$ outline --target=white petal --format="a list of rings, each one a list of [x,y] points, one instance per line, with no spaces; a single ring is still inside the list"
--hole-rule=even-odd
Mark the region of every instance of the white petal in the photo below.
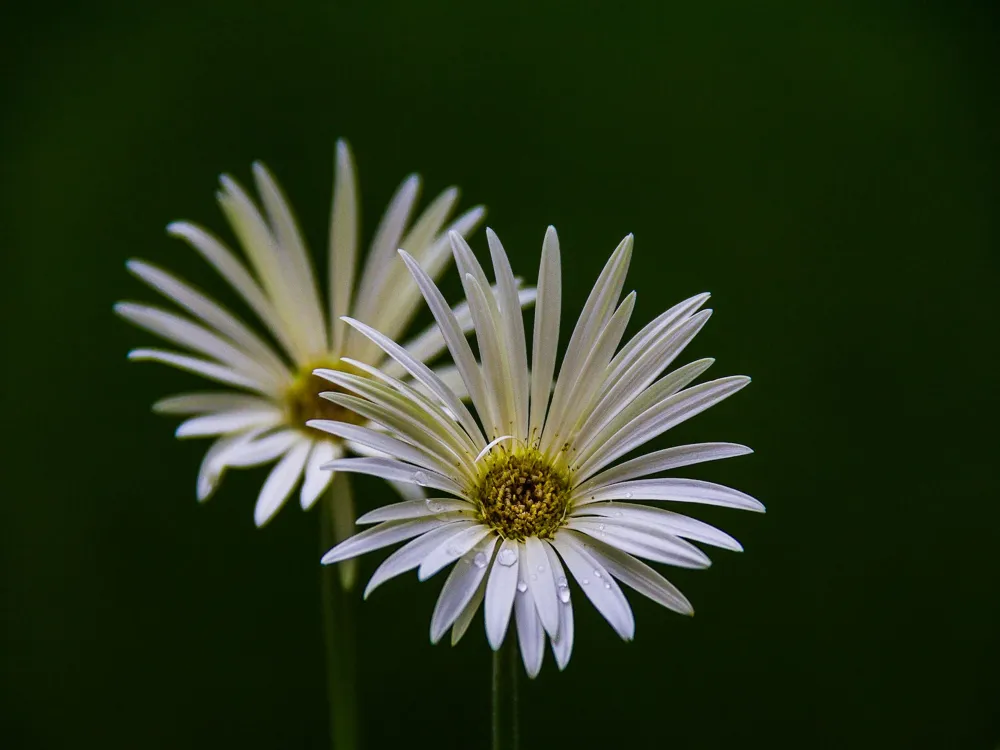
[[[437,643],[472,601],[484,581],[497,541],[496,535],[490,535],[466,553],[453,568],[446,581],[438,599],[431,619],[430,636],[432,643]]]
[[[261,409],[273,407],[273,401],[245,393],[221,391],[223,392],[197,392],[180,394],[164,398],[156,402],[152,407],[154,412],[162,414],[190,415],[247,409]]]
[[[406,500],[425,500],[426,494],[421,487],[411,484],[390,479],[386,481],[398,495]]]
[[[329,349],[325,320],[311,260],[288,203],[276,181],[263,164],[258,162],[253,165],[253,172],[259,194],[263,202],[279,253],[284,271],[294,292],[298,324],[308,335],[311,350],[324,351]]]
[[[360,280],[355,311],[356,317],[363,320],[373,319],[372,309],[382,290],[392,262],[397,251],[414,205],[419,194],[421,181],[419,175],[413,174],[406,178],[397,190],[383,216],[372,241]]]
[[[743,376],[736,376],[719,379],[688,388],[667,398],[651,407],[619,429],[615,430],[614,435],[602,443],[599,435],[595,442],[601,446],[576,458],[576,469],[581,478],[588,477],[620,456],[654,438],[739,391],[749,383],[750,379]]]
[[[326,440],[316,440],[305,468],[304,479],[300,494],[300,505],[303,510],[307,510],[311,508],[330,484],[334,476],[333,472],[323,469],[323,465],[342,455],[342,449],[331,442]]]
[[[170,365],[215,381],[268,395],[272,395],[272,388],[267,384],[256,379],[237,372],[232,368],[202,359],[170,351],[146,348],[131,350],[128,355],[128,359],[136,361],[155,361]]]
[[[499,319],[492,314],[490,302],[485,291],[472,274],[465,274],[463,282],[476,326],[476,338],[480,352],[484,385],[483,404],[487,409],[485,413],[477,407],[481,417],[490,429],[491,436],[502,434],[516,434],[517,422],[514,407],[511,379],[504,356],[498,330]]]
[[[288,368],[269,345],[234,315],[219,304],[172,274],[144,261],[130,260],[126,265],[129,271],[238,345],[279,377],[291,377]]]
[[[487,583],[485,603],[485,619],[487,638],[491,647],[495,652],[502,645],[510,619],[514,597],[517,592],[519,561],[517,544],[510,540],[504,540],[493,563]]]
[[[677,536],[734,551],[742,551],[742,547],[737,540],[718,529],[695,519],[663,509],[627,503],[609,502],[602,502],[585,505],[574,510],[570,517],[579,518],[593,516],[630,521],[637,526],[658,526]]]
[[[485,598],[485,593],[488,581],[488,576],[484,575],[482,580],[472,597],[458,615],[453,626],[450,640],[452,646],[456,645],[461,639],[467,630],[480,606],[483,602]]]
[[[359,525],[432,516],[450,512],[460,512],[471,513],[475,512],[475,506],[466,500],[451,498],[422,498],[379,507],[359,517],[356,522]]]
[[[760,501],[740,491],[707,481],[677,478],[664,478],[622,482],[591,490],[587,495],[575,501],[577,506],[609,500],[658,500],[704,504],[762,512],[766,509]]]
[[[414,484],[460,495],[464,494],[462,488],[449,478],[435,472],[397,460],[388,458],[367,457],[365,458],[349,458],[335,459],[322,467],[328,470],[367,474],[385,479]]]
[[[525,669],[529,678],[535,678],[540,671],[544,657],[545,635],[540,618],[536,611],[534,599],[526,590],[522,592],[519,587],[514,600],[514,606],[518,639]]]
[[[232,446],[247,439],[244,434],[222,436],[212,444],[206,452],[199,469],[196,487],[196,495],[199,502],[203,502],[209,499],[218,486],[226,467],[224,462],[220,460]]]
[[[545,629],[552,638],[557,637],[559,624],[559,604],[555,579],[545,548],[545,543],[535,537],[530,537],[525,540],[525,568],[522,572],[522,580],[526,581]]]
[[[529,377],[523,319],[518,297],[517,286],[508,258],[498,238],[492,230],[487,228],[486,233],[499,293],[496,297],[500,309],[502,322],[501,331],[504,344],[504,352],[510,377],[513,394],[513,409],[516,420],[513,431],[522,436],[528,436]]]
[[[730,443],[702,443],[672,447],[646,454],[603,471],[585,482],[576,489],[577,493],[584,494],[591,489],[637,478],[647,475],[695,464],[748,454],[754,452],[746,446]]]
[[[256,427],[272,427],[281,424],[285,417],[281,410],[272,407],[265,409],[243,409],[228,411],[191,418],[179,425],[175,433],[177,438],[201,437],[233,433]]]
[[[544,542],[544,548],[556,583],[559,596],[559,623],[558,634],[551,638],[552,651],[558,667],[561,671],[567,666],[571,656],[574,639],[574,619],[570,588],[562,565],[557,554],[551,544]]]
[[[709,567],[711,563],[710,559],[695,546],[672,534],[658,527],[650,525],[632,525],[622,519],[614,519],[586,520],[572,517],[566,524],[565,528],[575,531],[616,547],[635,556],[678,567],[701,569]]]
[[[245,441],[235,445],[221,457],[227,465],[237,467],[248,467],[271,461],[283,454],[302,438],[301,434],[295,430],[288,429],[268,434],[253,440]]]
[[[387,354],[398,362],[418,381],[427,387],[441,403],[445,407],[455,414],[465,430],[480,450],[486,441],[472,416],[464,405],[440,380],[427,366],[414,359],[400,346],[374,329],[354,319],[344,318],[346,322],[374,342]]]
[[[624,282],[631,256],[633,242],[632,235],[628,235],[619,245],[603,269],[585,305],[572,334],[556,381],[546,425],[561,422],[571,389],[581,372],[583,362],[593,349],[598,337],[614,313]],[[551,446],[546,442],[553,438],[549,429],[545,429],[542,447],[546,452]]]
[[[559,333],[559,323],[561,308],[561,275],[559,242],[555,228],[549,225],[543,242],[539,276],[532,349],[532,357],[529,436],[533,440],[540,437],[547,409],[557,353]]]
[[[361,532],[335,546],[323,556],[322,563],[326,565],[338,562],[415,537],[457,520],[453,518],[435,517],[398,521],[391,521]]]
[[[185,222],[174,222],[167,227],[168,234],[183,239],[194,249],[202,255],[243,298],[282,345],[288,353],[294,354],[294,342],[272,303],[244,266],[229,249],[202,228]]]
[[[412,257],[404,251],[400,251],[400,255],[411,273],[435,319],[470,396],[477,410],[481,412],[485,407],[483,388],[483,378],[470,346],[443,296],[428,276]]]
[[[339,354],[343,349],[345,330],[340,318],[349,313],[354,280],[358,238],[358,207],[356,174],[350,149],[344,140],[337,141],[335,180],[329,234],[329,278],[331,339],[333,351]]]
[[[254,516],[256,525],[260,527],[270,521],[290,495],[300,478],[311,449],[311,441],[303,437],[291,448],[272,470],[262,488],[255,507]]]
[[[591,544],[590,553],[615,577],[638,592],[667,608],[682,614],[693,615],[693,607],[680,591],[656,571],[644,563],[617,549],[598,540],[588,540]]]
[[[583,544],[570,534],[561,531],[555,535],[552,543],[585,594],[623,640],[633,640],[635,624],[633,615],[626,599],[606,569],[585,550]]]
[[[424,581],[435,574],[447,565],[463,556],[474,547],[491,532],[489,528],[478,522],[472,522],[470,525],[457,529],[454,535],[447,538],[440,542],[437,547],[426,556],[421,563],[418,572],[418,580]]]
[[[368,597],[377,587],[386,581],[418,566],[431,552],[458,532],[473,526],[473,521],[453,521],[440,525],[406,544],[387,558],[376,570],[369,581],[364,593],[364,598]]]

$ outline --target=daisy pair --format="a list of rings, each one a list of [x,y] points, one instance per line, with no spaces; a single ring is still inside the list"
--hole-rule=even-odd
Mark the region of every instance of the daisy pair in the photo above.
[[[466,294],[478,352],[466,341],[464,321],[451,309],[418,258],[404,249],[399,252],[435,319],[471,403],[468,409],[461,394],[376,324],[345,317],[345,322],[413,380],[408,383],[390,371],[352,361],[345,367],[317,369],[315,374],[335,386],[322,396],[348,413],[360,415],[381,429],[344,419],[312,419],[309,426],[382,455],[331,460],[326,466],[334,471],[364,473],[429,489],[433,495],[379,508],[357,519],[359,524],[378,524],[331,549],[322,560],[330,564],[406,541],[377,568],[364,593],[415,567],[422,581],[452,565],[431,617],[430,636],[437,643],[450,628],[452,644],[460,640],[483,603],[487,639],[494,651],[502,645],[513,615],[523,661],[530,677],[539,673],[548,640],[560,670],[569,662],[574,638],[571,579],[623,639],[632,640],[636,623],[620,583],[675,611],[691,615],[693,608],[681,592],[643,560],[689,568],[708,568],[710,558],[692,542],[738,551],[742,546],[731,536],[709,525],[666,508],[633,504],[633,500],[704,504],[763,512],[762,503],[743,493],[711,482],[655,475],[685,466],[750,453],[750,448],[730,443],[706,443],[662,449],[619,462],[622,457],[743,388],[750,380],[739,375],[691,385],[713,362],[706,358],[665,372],[710,317],[704,293],[670,308],[621,346],[635,302],[635,292],[621,298],[633,245],[631,235],[622,241],[601,273],[572,332],[555,379],[561,308],[560,248],[556,231],[549,227],[542,247],[530,360],[515,278],[499,238],[487,229],[495,288],[460,233],[450,232],[449,241]]]
[[[198,473],[197,498],[203,502],[216,490],[226,469],[276,462],[257,496],[254,518],[258,527],[270,521],[301,483],[299,498],[302,508],[310,509],[334,477],[320,467],[354,449],[370,454],[369,449],[306,427],[307,420],[323,417],[360,422],[356,414],[318,396],[325,383],[311,373],[320,366],[358,371],[373,365],[402,378],[407,373],[366,337],[349,328],[340,318],[349,313],[395,338],[403,334],[420,304],[419,290],[395,252],[404,247],[431,278],[442,274],[452,259],[447,232],[463,236],[474,230],[484,215],[483,207],[472,208],[448,223],[459,197],[456,187],[445,190],[411,223],[420,188],[420,178],[413,174],[400,185],[378,226],[359,279],[356,271],[359,239],[358,196],[354,164],[348,145],[341,140],[336,147],[336,175],[329,234],[327,300],[322,298],[311,259],[291,210],[276,181],[261,163],[252,169],[263,212],[244,189],[227,175],[222,177],[217,199],[250,265],[204,229],[184,221],[169,225],[169,233],[186,241],[227,281],[267,330],[264,337],[230,311],[175,275],[142,260],[128,261],[129,270],[187,314],[131,301],[117,304],[116,312],[181,349],[138,348],[130,352],[129,359],[161,362],[222,384],[223,390],[191,392],[165,398],[153,405],[156,412],[186,417],[175,432],[180,438],[212,437]],[[445,350],[445,339],[435,325],[406,344],[407,357],[428,362]],[[472,329],[472,315],[464,304],[451,312],[461,331]],[[461,391],[461,380],[446,368],[436,376]],[[407,498],[422,496],[411,485],[393,483]],[[531,302],[534,290],[518,290],[518,304]]]

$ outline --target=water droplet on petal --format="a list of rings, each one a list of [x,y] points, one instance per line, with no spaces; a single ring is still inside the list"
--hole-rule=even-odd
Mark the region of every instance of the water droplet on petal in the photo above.
[[[633,497],[633,493],[631,492],[626,492],[624,495],[625,499],[630,499]]]
[[[606,527],[603,523],[598,525],[600,526],[598,527],[601,532],[605,531]]]
[[[526,592],[528,587],[526,583],[523,581],[519,581],[517,585],[517,590],[522,593]]]
[[[543,565],[538,565],[538,569],[537,567],[539,573],[543,573],[545,570],[545,566]]]
[[[533,581],[537,581],[537,574],[532,573],[531,576],[531,580]]]
[[[600,579],[601,577],[601,572],[597,569],[593,570],[595,578]]]
[[[487,563],[487,559],[485,554],[483,552],[479,552],[474,556],[473,562],[476,566],[481,569],[485,567]]]
[[[424,484],[427,480],[427,475],[422,471],[417,471],[412,474],[412,481],[418,484]]]
[[[606,589],[610,589],[611,588],[611,584],[609,582],[605,582],[604,584],[604,588]]]
[[[426,501],[426,505],[429,511],[433,513],[439,513],[444,511],[445,506],[442,502],[435,500],[429,499]]]
[[[616,511],[614,514],[615,517],[619,517],[619,518],[623,516],[623,513],[620,511]]]
[[[569,584],[565,576],[559,576],[557,580],[557,585],[560,587],[565,587]]]
[[[515,564],[518,559],[518,555],[515,549],[509,547],[501,550],[497,557],[497,562],[505,567],[509,567]]]
[[[446,549],[446,554],[453,557],[457,557],[464,553],[461,548],[454,545],[449,545]]]
[[[570,592],[568,587],[563,586],[558,589],[558,596],[560,600],[564,603],[568,603],[570,600]]]
[[[585,578],[580,581],[582,586],[583,584],[584,586],[589,585],[590,580]]]

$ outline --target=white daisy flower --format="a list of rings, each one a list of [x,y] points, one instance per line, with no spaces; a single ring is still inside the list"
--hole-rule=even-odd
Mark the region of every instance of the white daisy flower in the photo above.
[[[427,397],[388,374],[365,366],[365,378],[339,369],[316,372],[343,391],[327,395],[331,401],[381,424],[390,434],[343,421],[317,420],[310,425],[387,454],[389,458],[337,459],[326,465],[334,470],[365,473],[420,485],[450,495],[389,505],[362,516],[357,523],[378,525],[339,544],[322,558],[327,565],[409,539],[375,571],[364,594],[391,578],[415,567],[422,581],[454,562],[431,618],[430,637],[436,643],[450,627],[452,644],[460,639],[484,599],[486,636],[494,651],[502,645],[513,610],[523,661],[530,677],[540,672],[547,636],[560,670],[568,664],[575,634],[569,577],[625,641],[634,638],[634,616],[618,582],[679,613],[692,614],[691,604],[672,584],[638,558],[688,568],[708,568],[710,559],[688,540],[737,551],[742,546],[730,536],[702,522],[665,509],[632,504],[631,499],[699,503],[763,512],[762,503],[739,491],[701,480],[648,477],[683,466],[750,453],[750,448],[725,442],[685,445],[652,452],[615,465],[617,459],[745,387],[750,378],[739,376],[690,385],[713,361],[697,360],[660,377],[706,322],[711,310],[698,311],[710,295],[698,295],[664,312],[619,349],[636,297],[632,292],[618,305],[633,245],[631,234],[622,241],[602,272],[573,331],[553,390],[560,312],[560,253],[556,231],[550,227],[543,242],[530,371],[523,322],[511,268],[498,238],[486,230],[498,289],[494,293],[467,243],[457,233],[449,236],[473,316],[481,366],[439,290],[413,256],[400,252],[439,324],[472,401],[475,417],[450,387],[385,334],[353,319],[346,322],[378,346],[431,393]]]
[[[358,200],[354,165],[347,143],[339,141],[336,150],[336,173],[329,239],[328,298],[325,307],[309,255],[290,208],[273,177],[261,163],[254,164],[253,173],[264,211],[231,177],[223,176],[217,198],[249,261],[250,268],[208,231],[184,221],[169,225],[169,233],[186,241],[233,287],[268,330],[264,338],[235,315],[181,279],[143,260],[128,261],[130,271],[184,310],[189,316],[146,304],[123,302],[115,310],[128,320],[160,336],[186,351],[141,348],[129,352],[130,359],[162,362],[228,386],[222,391],[186,393],[159,400],[153,407],[157,412],[188,417],[177,429],[177,437],[212,437],[197,478],[197,498],[204,502],[218,486],[225,469],[278,461],[261,488],[253,516],[258,527],[268,522],[289,498],[303,476],[299,499],[303,510],[311,507],[331,482],[332,473],[319,467],[358,446],[307,427],[306,421],[323,416],[357,423],[364,420],[316,394],[328,384],[311,374],[317,367],[346,368],[342,356],[372,366],[383,366],[384,355],[378,347],[340,321],[348,312],[395,337],[403,334],[420,304],[420,293],[395,251],[401,246],[414,256],[430,278],[439,276],[452,258],[444,227],[458,199],[458,189],[445,189],[410,226],[421,182],[415,174],[404,180],[389,205],[376,232],[355,293],[358,234]],[[434,325],[405,346],[409,357],[426,362],[445,350],[443,337]],[[450,223],[446,230],[466,235],[479,224],[485,209],[476,206]],[[471,331],[472,319],[466,305],[453,310],[460,327]],[[404,377],[404,369],[389,362],[387,372]],[[447,373],[439,374],[460,386],[460,380]],[[534,290],[518,292],[528,302]],[[413,498],[412,486],[400,485]]]

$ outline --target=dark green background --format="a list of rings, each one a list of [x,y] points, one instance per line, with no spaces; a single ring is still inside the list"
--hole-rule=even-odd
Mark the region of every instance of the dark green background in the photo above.
[[[261,2],[55,2],[4,12],[0,135],[3,371],[2,608],[0,746],[19,748],[325,747],[326,720],[318,599],[317,518],[289,507],[265,532],[253,529],[251,507],[264,470],[232,473],[210,504],[196,505],[193,481],[204,443],[174,441],[171,422],[149,413],[152,400],[197,382],[160,366],[127,364],[127,348],[153,341],[111,315],[115,299],[154,297],[124,272],[124,259],[137,255],[168,266],[228,300],[233,296],[191,252],[163,233],[168,220],[187,217],[224,230],[212,193],[218,172],[248,178],[251,159],[264,158],[286,186],[313,248],[324,247],[335,136],[349,137],[359,162],[367,236],[396,183],[411,169],[424,173],[429,192],[457,182],[469,201],[484,201],[518,272],[534,279],[543,228],[554,222],[564,243],[566,314],[575,316],[607,256],[626,231],[637,237],[628,286],[639,292],[632,330],[684,296],[711,290],[716,316],[685,356],[716,356],[715,375],[749,373],[753,386],[659,441],[730,440],[750,444],[758,453],[691,473],[744,488],[767,503],[768,515],[702,511],[746,544],[744,555],[716,551],[711,571],[672,573],[699,611],[693,620],[676,616],[635,595],[637,641],[623,645],[589,605],[579,607],[574,659],[561,675],[550,660],[523,696],[525,747],[993,748],[1000,739],[999,497],[996,489],[998,170],[998,17],[987,5],[818,2],[484,4]],[[480,619],[460,647],[429,646],[426,628],[441,580],[418,586],[411,576],[389,584],[361,608],[363,730],[370,747],[485,747],[488,737],[489,657]],[[391,498],[381,483],[357,484],[365,507]]]

